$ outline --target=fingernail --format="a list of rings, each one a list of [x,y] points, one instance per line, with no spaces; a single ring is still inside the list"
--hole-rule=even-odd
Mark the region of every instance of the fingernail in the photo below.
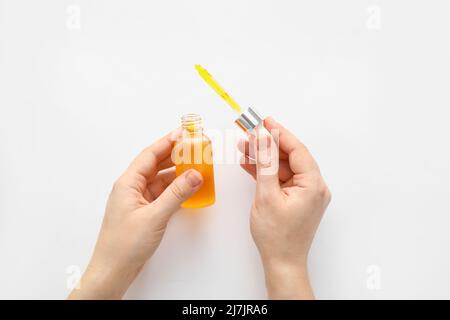
[[[203,179],[200,173],[194,170],[190,170],[186,175],[186,180],[191,187],[194,188],[201,184],[203,180]]]
[[[264,151],[259,153],[259,162],[263,167],[270,166],[272,161],[270,160],[272,160],[267,151]]]
[[[268,121],[273,123],[274,124],[278,124],[274,118],[270,116],[268,117],[263,121]]]
[[[258,153],[258,162],[263,166],[270,166],[271,164],[271,152],[270,145],[268,145],[267,140],[260,140],[259,148]]]

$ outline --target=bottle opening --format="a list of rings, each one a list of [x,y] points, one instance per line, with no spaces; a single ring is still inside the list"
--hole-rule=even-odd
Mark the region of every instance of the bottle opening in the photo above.
[[[182,128],[186,129],[191,132],[193,132],[198,131],[202,129],[202,120],[200,115],[192,113],[181,116],[181,120]]]

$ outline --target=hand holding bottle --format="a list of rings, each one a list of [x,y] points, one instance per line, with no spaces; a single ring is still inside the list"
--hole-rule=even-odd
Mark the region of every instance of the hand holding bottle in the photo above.
[[[204,179],[199,172],[191,168],[178,167],[178,177],[174,169],[171,155],[174,143],[179,137],[179,132],[172,132],[143,151],[131,164],[124,174],[116,181],[109,197],[102,226],[92,258],[80,282],[80,288],[72,291],[69,299],[117,299],[122,297],[145,263],[154,253],[161,241],[170,217],[184,202],[201,189]],[[272,119],[267,119],[264,124],[269,131],[275,129],[279,131],[279,157],[267,157],[267,150],[258,147],[256,154],[257,164],[243,164],[244,168],[257,179],[257,191],[251,214],[251,231],[262,258],[270,298],[313,298],[312,291],[309,285],[306,266],[308,252],[316,229],[330,200],[330,194],[320,174],[319,168],[305,147],[288,131]],[[267,170],[275,161],[280,168],[275,172]],[[246,149],[244,158],[251,158],[256,156]],[[271,139],[267,149],[278,147]],[[209,175],[210,183],[213,188],[213,175]],[[242,151],[249,143],[245,142],[241,146]],[[214,189],[208,186],[208,193]]]
[[[330,193],[322,177],[318,166],[306,147],[290,132],[271,118],[264,120],[264,126],[269,132],[278,134],[278,146],[272,136],[260,134],[254,139],[240,141],[239,148],[244,155],[243,168],[257,180],[255,199],[251,211],[251,232],[261,256],[265,272],[269,298],[280,299],[309,299],[314,298],[312,290],[309,284],[307,269],[307,256],[316,230],[324,212],[331,198]],[[278,170],[269,170],[275,163]],[[256,141],[256,148],[251,148],[252,143]],[[269,139],[269,143],[262,143],[265,139]],[[256,158],[256,164],[250,162]]]
[[[69,299],[118,299],[122,297],[147,260],[151,257],[161,242],[167,224],[172,214],[179,209],[180,205],[201,187],[203,180],[201,174],[194,170],[187,170],[177,177],[172,163],[171,152],[178,132],[172,132],[144,150],[131,164],[124,174],[116,181],[109,197],[102,226],[92,258],[80,282],[80,288],[72,290]]]

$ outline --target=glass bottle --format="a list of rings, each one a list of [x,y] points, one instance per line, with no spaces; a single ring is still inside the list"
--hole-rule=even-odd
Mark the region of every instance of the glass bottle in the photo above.
[[[200,116],[196,114],[186,114],[181,117],[182,131],[174,147],[175,157],[174,162],[176,166],[176,175],[178,176],[190,169],[194,169],[201,173],[203,177],[203,183],[200,189],[181,205],[184,208],[200,208],[209,206],[215,203],[215,198],[214,173],[213,164],[212,147],[211,140],[203,133],[202,120]]]

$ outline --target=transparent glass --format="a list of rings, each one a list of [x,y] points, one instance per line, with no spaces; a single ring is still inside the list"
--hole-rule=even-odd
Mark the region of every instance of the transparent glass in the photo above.
[[[203,132],[202,122],[200,116],[196,114],[188,114],[183,116],[181,120],[182,124],[182,133],[176,142],[174,150],[176,150],[178,159],[175,161],[176,167],[176,175],[178,176],[190,169],[194,169],[201,173],[203,177],[203,184],[201,188],[187,200],[182,205],[183,208],[200,208],[212,205],[215,201],[215,190],[212,145],[210,140]]]

